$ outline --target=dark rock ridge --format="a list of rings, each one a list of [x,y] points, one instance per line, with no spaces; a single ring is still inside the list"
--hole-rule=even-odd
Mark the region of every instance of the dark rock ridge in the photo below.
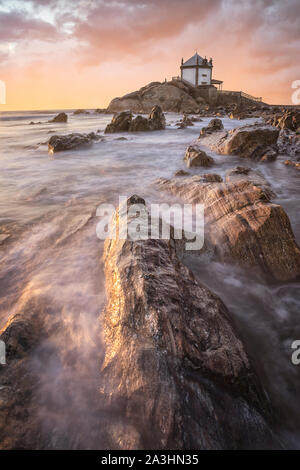
[[[137,132],[148,131],[161,130],[165,129],[166,122],[164,114],[159,106],[154,106],[149,114],[148,118],[139,115],[134,118],[130,111],[124,111],[115,115],[112,120],[111,123],[106,126],[105,133],[128,132]]]
[[[50,123],[66,123],[68,121],[68,117],[66,113],[62,112],[55,116],[52,120],[48,121]]]
[[[105,241],[104,259],[108,302],[102,319],[104,331],[105,353],[101,381],[101,399],[113,412],[116,421],[110,425],[119,449],[227,449],[277,447],[266,422],[267,404],[243,346],[232,325],[226,308],[219,298],[202,285],[178,259],[177,240],[137,240],[113,238]],[[117,212],[112,226],[124,227],[124,205],[123,213]],[[133,195],[127,202],[128,208],[137,203],[144,207],[144,200]],[[135,215],[128,215],[128,226],[135,221]],[[145,207],[144,212],[147,221],[148,215]]]
[[[271,198],[273,194],[268,184],[259,173],[238,168],[226,174],[226,183],[210,183],[204,182],[201,176],[166,179],[160,179],[157,183],[160,188],[182,198],[185,202],[195,204],[204,204],[206,229],[209,242],[214,249],[216,258],[226,262],[233,262],[242,266],[255,268],[275,281],[286,281],[294,279],[300,276],[300,250],[296,243],[289,219],[285,211],[280,205],[272,203]]]
[[[266,155],[271,151],[277,153],[277,142],[279,134],[279,130],[273,127],[259,124],[253,124],[240,127],[227,131],[214,132],[207,136],[207,130],[204,134],[204,136],[200,135],[199,143],[208,147],[217,153],[222,154],[226,154],[237,155],[243,158],[250,158],[254,160],[265,160],[267,159]]]
[[[73,133],[68,135],[54,135],[49,139],[48,144],[48,149],[50,153],[54,153],[73,149],[88,145],[95,141],[99,140],[100,138],[96,133],[92,132],[88,134]]]

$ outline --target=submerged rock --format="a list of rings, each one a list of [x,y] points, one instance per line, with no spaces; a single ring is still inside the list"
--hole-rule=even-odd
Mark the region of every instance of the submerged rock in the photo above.
[[[112,446],[122,450],[133,449],[224,449],[277,447],[266,422],[267,404],[243,346],[232,325],[227,309],[219,298],[205,287],[193,276],[192,272],[179,261],[176,249],[177,240],[172,237],[168,240],[149,239],[141,240],[120,239],[114,237],[105,241],[104,258],[108,302],[102,319],[104,332],[105,354],[101,376],[101,401],[113,412],[114,422],[108,422],[107,432],[113,436],[115,442]],[[112,227],[124,228],[126,208],[122,215],[119,208]],[[144,200],[134,195],[127,202],[129,208],[138,203],[143,206]],[[136,215],[128,215],[128,224],[135,223]],[[148,215],[144,208],[146,220]]]
[[[55,153],[57,152],[69,150],[91,144],[94,141],[99,140],[99,136],[97,136],[94,132],[90,132],[92,133],[86,134],[75,133],[67,135],[54,135],[49,139],[48,144],[48,149],[50,153]]]
[[[294,279],[300,276],[300,250],[295,239],[288,216],[281,206],[271,202],[272,192],[262,177],[255,172],[244,173],[235,169],[232,173],[227,173],[227,183],[205,183],[201,178],[193,177],[166,179],[160,179],[157,184],[162,189],[182,198],[185,202],[195,204],[204,204],[207,235],[211,244],[214,248],[216,258],[228,262],[233,262],[245,267],[254,267],[274,280],[285,281]]]
[[[201,150],[199,146],[195,145],[190,145],[187,149],[185,153],[184,159],[185,163],[186,161],[187,167],[209,167],[213,165],[214,163],[214,159],[206,154],[203,150]]]
[[[60,113],[53,118],[53,119],[47,122],[51,123],[66,123],[68,121],[68,117],[66,113],[62,112],[64,113]]]
[[[260,160],[268,151],[277,149],[276,145],[279,134],[279,130],[274,128],[274,127],[256,124],[234,128],[231,131],[207,137],[201,138],[201,144],[206,145],[212,150],[221,154],[228,154],[237,155],[244,158],[250,158],[256,160]]]

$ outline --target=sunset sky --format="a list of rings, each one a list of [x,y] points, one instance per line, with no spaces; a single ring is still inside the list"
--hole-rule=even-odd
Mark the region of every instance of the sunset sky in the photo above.
[[[7,89],[6,105],[0,105],[0,110],[27,109],[88,108],[106,107],[112,98],[137,89],[152,81],[162,81],[178,74],[181,58],[187,59],[197,51],[202,56],[212,57],[214,61],[213,78],[224,80],[224,90],[242,90],[256,96],[262,96],[265,102],[291,104],[291,83],[300,78],[300,30],[299,26],[300,0],[294,0],[141,0],[0,0],[0,80],[5,81]]]

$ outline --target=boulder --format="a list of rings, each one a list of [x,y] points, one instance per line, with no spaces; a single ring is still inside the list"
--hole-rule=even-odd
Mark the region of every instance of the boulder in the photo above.
[[[83,109],[79,109],[75,110],[73,114],[75,115],[86,114],[90,114],[89,112]]]
[[[150,128],[152,130],[164,130],[166,125],[165,117],[160,106],[156,105],[151,109],[151,111],[148,117]]]
[[[132,113],[129,111],[123,111],[113,116],[111,123],[106,126],[105,133],[127,132],[129,129],[132,119]]]
[[[228,311],[220,299],[197,280],[189,269],[180,262],[176,248],[177,240],[145,239],[140,240],[120,239],[113,236],[105,241],[104,256],[107,296],[107,305],[102,317],[105,355],[101,372],[100,402],[111,410],[115,419],[107,422],[107,431],[114,441],[110,446],[119,450],[138,449],[224,449],[278,447],[266,422],[269,416],[268,405],[245,350],[232,325]],[[135,204],[144,207],[141,211],[147,221],[149,215],[141,197],[133,196],[126,202],[129,209]],[[125,228],[125,207],[117,212],[111,228]],[[128,226],[136,221],[135,214],[128,215]]]
[[[149,131],[150,130],[150,126],[149,121],[148,119],[139,115],[131,121],[128,131],[131,132]]]
[[[215,251],[216,258],[225,262],[232,262],[247,268],[251,267],[264,274],[271,279],[278,281],[287,281],[295,279],[300,276],[300,250],[295,239],[288,216],[281,206],[271,202],[272,192],[260,176],[252,172],[244,173],[239,170],[236,175],[236,170],[226,175],[227,183],[205,183],[201,177],[190,177],[167,179],[160,179],[156,184],[162,189],[182,198],[184,202],[194,204],[204,204],[205,217],[207,236]]]
[[[237,155],[243,158],[250,158],[254,160],[259,160],[267,154],[265,153],[271,150],[277,151],[276,145],[279,134],[279,130],[271,126],[267,126],[258,124],[254,124],[235,128],[228,132],[218,133],[215,135],[201,138],[201,144],[206,145],[212,150],[220,154],[226,154]]]
[[[300,170],[300,162],[296,162],[291,160],[288,160],[288,159],[284,161],[284,164],[288,166],[290,166],[298,170]]]
[[[106,125],[105,133],[126,132],[133,132],[148,131],[161,130],[165,129],[165,117],[160,107],[158,106],[154,106],[149,114],[148,119],[140,115],[133,119],[132,113],[130,111],[126,111],[116,114],[113,118],[110,124]]]
[[[110,103],[107,109],[107,113],[114,112],[120,112],[129,109],[136,113],[149,113],[154,106],[157,105],[161,107],[164,112],[178,112],[197,113],[199,110],[199,105],[195,99],[191,96],[189,88],[179,81],[172,81],[163,83],[153,82],[137,91],[126,95],[122,97],[113,99]]]
[[[218,132],[224,130],[224,127],[221,119],[217,118],[214,118],[209,122],[208,126],[202,128],[200,132],[200,136],[204,136],[209,135],[213,133]]]
[[[258,170],[254,170],[250,168],[238,166],[231,169],[226,172],[225,179],[225,183],[241,183],[248,182],[254,186],[261,187],[270,199],[276,197],[276,195],[272,190],[271,186],[262,173]]]
[[[199,146],[195,145],[190,145],[187,149],[185,153],[184,160],[185,161],[188,168],[191,167],[209,167],[213,165],[214,163],[214,159],[206,154],[203,150],[201,150]]]
[[[62,112],[63,113],[60,113],[53,118],[53,119],[48,122],[52,123],[66,123],[68,121],[68,117],[66,113]]]
[[[62,151],[70,150],[76,148],[91,144],[94,141],[98,140],[100,138],[94,132],[90,132],[92,133],[86,134],[74,133],[66,135],[52,135],[48,142],[48,147],[49,153],[54,153]]]

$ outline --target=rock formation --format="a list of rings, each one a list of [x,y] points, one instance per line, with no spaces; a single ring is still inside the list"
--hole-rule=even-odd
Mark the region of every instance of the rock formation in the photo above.
[[[116,420],[108,425],[115,440],[115,447],[122,449],[226,449],[270,447],[276,446],[265,420],[266,402],[242,344],[235,333],[226,308],[219,298],[202,285],[178,259],[177,241],[172,238],[168,241],[155,239],[139,240],[113,238],[105,241],[104,259],[108,301],[103,317],[105,352],[101,381],[101,399],[110,408]],[[124,227],[126,209],[116,213],[113,226]],[[129,209],[135,204],[145,207],[142,198],[133,195],[127,202]],[[128,226],[135,221],[136,215],[128,215]],[[144,208],[144,220],[148,220],[148,213]]]
[[[273,280],[286,281],[294,279],[300,276],[300,250],[296,243],[289,219],[283,208],[279,205],[271,202],[272,192],[267,184],[262,179],[260,175],[252,172],[235,171],[227,173],[226,183],[208,183],[204,181],[202,176],[158,180],[157,184],[162,189],[182,198],[185,202],[195,204],[204,204],[207,237],[215,250],[215,255],[218,259],[229,262],[234,262],[242,266],[254,268],[265,274]]]
[[[124,111],[115,115],[112,120],[111,123],[106,126],[105,133],[128,132],[152,131],[157,130],[161,130],[165,129],[165,117],[160,107],[158,106],[154,106],[149,114],[148,119],[142,116],[138,116],[133,119],[132,113],[129,111]]]
[[[88,134],[73,133],[68,135],[54,135],[49,139],[48,144],[48,149],[50,153],[55,153],[57,152],[69,150],[91,144],[94,141],[99,140],[99,136],[92,132]]]
[[[68,117],[66,113],[62,112],[63,113],[60,113],[53,118],[53,119],[48,122],[52,123],[66,123],[68,121]]]
[[[222,122],[221,119],[215,118],[216,119],[212,119],[209,123],[208,126],[203,127],[200,132],[200,135],[201,137],[209,135],[216,132],[224,130],[224,127]]]
[[[188,168],[191,167],[209,167],[213,165],[214,163],[214,159],[208,155],[196,145],[190,145],[187,149],[185,153],[184,160],[185,161]]]
[[[120,98],[116,98],[111,101],[107,109],[108,113],[120,112],[128,109],[135,113],[149,113],[154,105],[160,106],[164,112],[177,112],[198,113],[200,104],[205,100],[201,99],[197,101],[190,93],[189,87],[185,86],[181,81],[173,81],[164,83],[156,82],[151,83],[137,91],[127,94]]]
[[[217,132],[207,137],[207,130],[204,134],[204,138],[200,135],[201,144],[207,146],[214,151],[221,154],[228,154],[237,155],[243,158],[250,158],[254,160],[259,160],[265,156],[267,152],[271,150],[276,151],[277,149],[276,145],[279,134],[279,130],[274,128],[274,127],[256,124],[235,128],[228,132]]]

